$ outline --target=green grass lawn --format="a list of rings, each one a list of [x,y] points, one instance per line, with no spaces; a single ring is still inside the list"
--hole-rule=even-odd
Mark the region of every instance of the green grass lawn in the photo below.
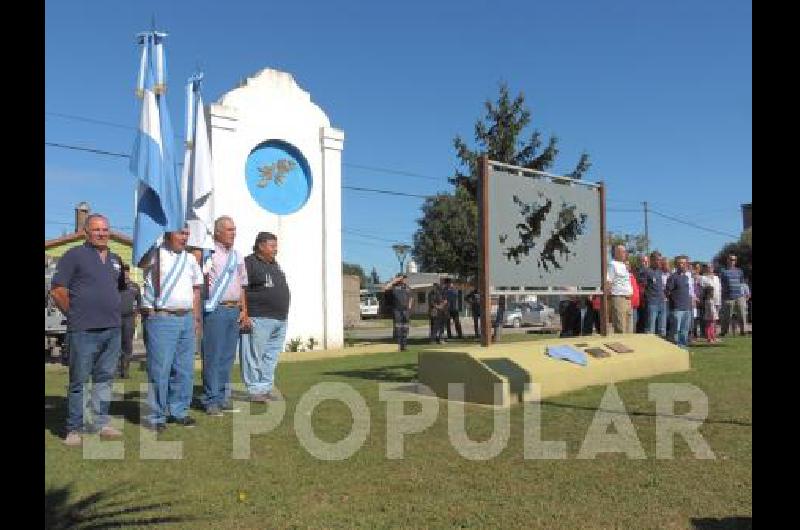
[[[511,407],[511,438],[506,448],[493,460],[473,461],[462,458],[450,444],[447,427],[447,402],[440,401],[438,420],[424,432],[405,436],[405,459],[389,460],[386,456],[386,404],[378,399],[378,382],[410,382],[416,377],[417,344],[408,352],[280,364],[276,379],[286,398],[286,415],[272,432],[251,437],[251,459],[232,459],[232,415],[220,418],[193,411],[199,425],[194,430],[171,426],[160,440],[183,440],[182,460],[144,460],[139,458],[138,390],[145,373],[136,371],[126,383],[126,401],[112,405],[112,413],[125,416],[125,460],[84,460],[81,449],[64,447],[60,441],[65,415],[66,368],[46,366],[45,455],[46,512],[67,527],[147,526],[158,523],[187,528],[452,528],[749,528],[752,511],[752,338],[727,338],[723,347],[696,347],[691,350],[692,371],[616,385],[648,458],[634,461],[621,454],[604,454],[591,461],[575,458],[606,388],[598,386],[548,400],[542,404],[542,439],[567,441],[567,460],[524,460],[521,407]],[[347,382],[364,396],[370,411],[370,433],[364,446],[346,461],[321,461],[310,455],[298,441],[293,422],[297,401],[308,388],[321,381]],[[700,431],[716,455],[716,460],[696,460],[684,440],[676,436],[674,460],[660,460],[655,457],[655,404],[648,399],[648,382],[690,382],[709,396],[709,416]],[[317,436],[332,443],[349,433],[352,417],[344,404],[327,400],[315,410],[312,420]],[[493,411],[485,407],[467,405],[467,431],[474,440],[487,440],[492,433]],[[535,340],[543,338],[521,335],[511,340]],[[253,414],[265,411],[265,405],[254,405]],[[419,409],[408,405],[407,414]]]

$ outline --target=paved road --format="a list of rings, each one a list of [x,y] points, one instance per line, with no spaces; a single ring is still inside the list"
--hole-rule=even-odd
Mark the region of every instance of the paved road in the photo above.
[[[345,337],[349,339],[364,340],[392,340],[392,327],[375,328],[370,326],[352,328],[345,331]],[[502,334],[514,334],[532,332],[544,332],[552,330],[560,331],[560,323],[556,317],[552,328],[545,328],[538,326],[524,327],[520,328],[504,327]],[[429,336],[429,325],[415,326],[413,321],[409,336],[411,338],[425,338]],[[474,336],[472,317],[463,317],[461,320],[461,325],[464,336],[469,338]],[[455,336],[455,331],[451,321],[451,330]]]

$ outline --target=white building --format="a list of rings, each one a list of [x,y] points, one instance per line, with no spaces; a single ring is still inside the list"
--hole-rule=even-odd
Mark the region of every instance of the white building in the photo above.
[[[312,101],[309,93],[301,89],[290,74],[270,69],[264,69],[221,97],[218,102],[208,106],[215,187],[215,216],[230,215],[237,224],[236,250],[250,255],[257,232],[271,231],[278,236],[278,261],[286,275],[292,296],[286,340],[301,337],[305,343],[311,336],[324,348],[338,348],[343,346],[343,314],[341,248],[341,157],[344,133],[332,127],[324,111]]]

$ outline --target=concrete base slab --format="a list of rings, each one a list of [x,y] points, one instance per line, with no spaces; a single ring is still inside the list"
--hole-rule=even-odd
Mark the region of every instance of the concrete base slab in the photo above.
[[[690,367],[689,352],[654,335],[640,334],[615,334],[607,337],[591,336],[493,345],[487,348],[477,346],[427,349],[419,354],[419,382],[427,386],[440,398],[448,398],[448,383],[464,383],[464,401],[469,402],[504,406],[535,399],[530,390],[525,388],[526,382],[539,384],[541,399],[592,386],[650,377],[661,374],[688,371]],[[546,355],[546,347],[558,345],[570,345],[579,350],[602,347],[610,356],[599,358],[587,354],[588,363],[585,367],[568,361],[554,359]],[[621,343],[634,351],[627,353],[615,353],[607,343]],[[499,395],[495,397],[495,383],[501,383]]]

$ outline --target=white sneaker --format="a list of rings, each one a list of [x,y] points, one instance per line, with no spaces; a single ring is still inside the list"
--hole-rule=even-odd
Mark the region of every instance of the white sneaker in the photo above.
[[[64,444],[68,446],[78,446],[82,445],[82,437],[80,433],[76,431],[70,431],[67,435],[63,441]]]

